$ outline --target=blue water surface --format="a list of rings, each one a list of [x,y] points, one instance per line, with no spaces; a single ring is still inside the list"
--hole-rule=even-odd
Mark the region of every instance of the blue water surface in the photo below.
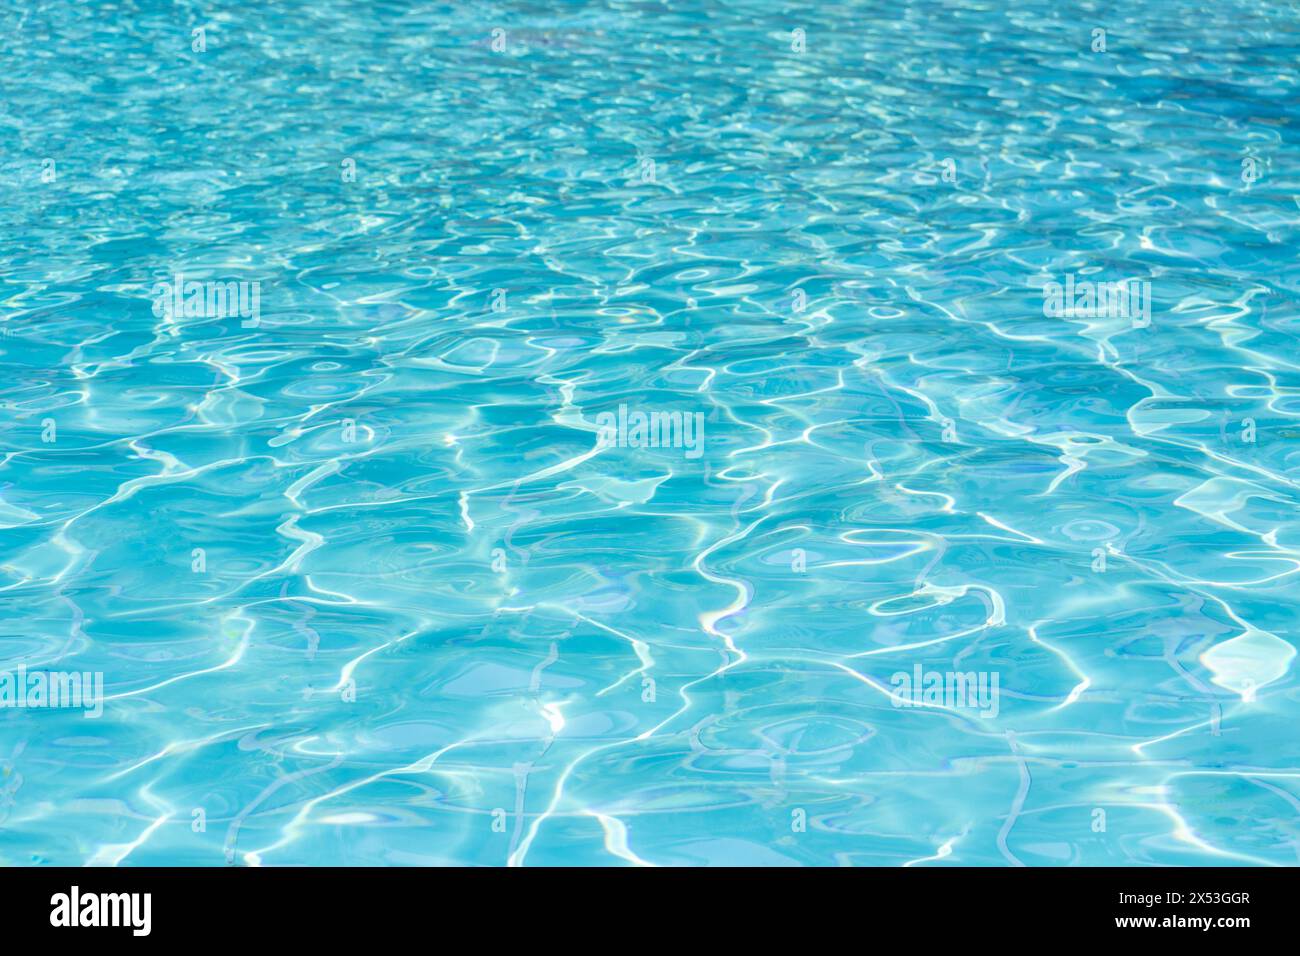
[[[0,709],[0,863],[8,865],[1295,865],[1300,859],[1300,696],[1295,659],[1300,623],[1300,174],[1300,12],[1265,0],[842,2],[359,3],[7,2],[0,12],[0,667],[10,673],[102,675],[102,715],[29,697]],[[1045,287],[1124,282],[1145,305],[1133,313],[1049,309]],[[672,427],[654,448],[635,419]]]

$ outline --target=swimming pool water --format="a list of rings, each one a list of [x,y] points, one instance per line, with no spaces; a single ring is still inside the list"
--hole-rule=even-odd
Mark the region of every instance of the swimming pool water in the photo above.
[[[1295,663],[1300,585],[1300,352],[1297,348],[1300,20],[1293,6],[1244,0],[1216,3],[744,2],[176,4],[120,2],[4,4],[0,48],[0,669],[0,863],[90,865],[1296,865],[1300,851],[1300,698]],[[64,680],[60,707],[31,675]],[[68,706],[69,680],[85,675],[82,706]]]

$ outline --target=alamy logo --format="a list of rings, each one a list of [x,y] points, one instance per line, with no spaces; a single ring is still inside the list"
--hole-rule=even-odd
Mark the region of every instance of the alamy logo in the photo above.
[[[981,718],[995,718],[999,712],[999,686],[1000,676],[998,672],[953,672],[925,671],[920,664],[915,664],[912,673],[900,671],[891,676],[890,681],[895,688],[891,698],[894,707],[938,706],[953,709],[977,709]]]
[[[28,672],[24,666],[15,672],[0,672],[0,708],[36,709],[45,708],[55,709],[66,708],[85,709],[85,718],[97,718],[103,714],[103,672],[80,672],[44,671]]]
[[[74,885],[69,894],[59,893],[51,897],[50,925],[56,927],[131,927],[135,937],[148,936],[151,931],[151,893],[80,893],[79,887]]]
[[[704,414],[700,412],[629,411],[625,404],[620,404],[617,412],[602,412],[595,417],[599,431],[599,447],[657,448],[683,448],[687,459],[699,458],[703,452],[704,434]]]
[[[177,272],[171,280],[156,282],[151,291],[154,297],[153,314],[171,320],[182,318],[215,318],[238,317],[242,319],[241,325],[246,328],[256,328],[260,322],[260,281],[209,281],[185,280],[183,273]]]
[[[1077,279],[1073,273],[1066,275],[1064,283],[1052,281],[1043,284],[1043,313],[1045,317],[1068,318],[1130,318],[1134,328],[1146,328],[1151,322],[1151,285],[1150,281],[1126,280],[1099,282]]]

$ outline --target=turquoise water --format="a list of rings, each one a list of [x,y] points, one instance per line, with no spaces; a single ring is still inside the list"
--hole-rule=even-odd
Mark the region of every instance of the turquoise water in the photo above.
[[[297,4],[122,3],[5,5],[0,15],[0,362],[0,665],[13,675],[100,675],[99,715],[20,686],[0,713],[0,862],[8,864],[1296,865],[1300,846],[1297,645],[1300,568],[1299,137],[1300,14],[1275,3],[905,3]],[[1094,283],[1123,283],[1124,297],[1075,299]]]

